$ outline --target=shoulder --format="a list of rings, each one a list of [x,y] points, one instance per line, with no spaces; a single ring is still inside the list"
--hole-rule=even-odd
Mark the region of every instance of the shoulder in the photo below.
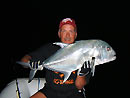
[[[53,48],[59,49],[61,47],[57,45],[56,45],[51,42],[50,43],[46,43],[40,47],[42,48],[46,48],[46,49],[50,48],[53,49],[51,48],[55,49]]]
[[[61,48],[59,47],[61,46],[56,45],[52,43],[45,43],[40,49],[41,52],[42,50],[42,53],[46,54],[50,54],[50,55],[54,53]]]
[[[27,54],[30,55],[32,57],[42,58],[42,59],[44,58],[42,57],[47,58],[53,54],[59,49],[60,49],[60,47],[55,45],[52,43],[46,43],[42,45],[34,51],[33,51]]]

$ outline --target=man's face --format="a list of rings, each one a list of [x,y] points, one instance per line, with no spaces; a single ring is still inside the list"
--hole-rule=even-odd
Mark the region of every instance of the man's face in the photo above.
[[[63,43],[67,43],[70,44],[74,42],[77,35],[77,33],[72,25],[68,24],[64,24],[66,25],[63,25],[58,33],[59,33],[59,36],[61,40]]]

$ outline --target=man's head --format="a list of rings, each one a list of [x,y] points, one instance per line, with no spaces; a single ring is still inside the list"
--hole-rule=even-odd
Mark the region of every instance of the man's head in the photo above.
[[[77,28],[74,20],[70,18],[66,18],[64,19],[60,22],[58,36],[59,34],[59,37],[63,43],[67,43],[70,44],[74,42],[77,36]]]

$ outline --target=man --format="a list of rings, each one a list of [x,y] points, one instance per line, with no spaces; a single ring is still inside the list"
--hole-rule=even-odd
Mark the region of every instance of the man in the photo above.
[[[29,98],[84,98],[80,92],[79,94],[79,90],[82,90],[83,88],[86,84],[88,79],[86,79],[86,75],[90,70],[90,68],[87,68],[85,63],[84,65],[79,73],[79,75],[77,75],[77,71],[72,72],[68,80],[64,83],[63,84],[64,74],[57,72],[51,71],[46,69],[46,73],[45,77],[46,81],[45,87]],[[60,49],[60,46],[56,45],[52,44],[54,43],[51,43],[47,44],[42,47],[34,52],[30,53],[29,54],[24,56],[21,60],[23,62],[30,62],[30,66],[35,67],[33,66],[37,66],[42,62],[53,54],[59,49]],[[70,44],[74,43],[77,36],[77,28],[74,20],[70,18],[64,18],[60,23],[59,28],[58,35],[61,40],[61,42],[65,43]]]

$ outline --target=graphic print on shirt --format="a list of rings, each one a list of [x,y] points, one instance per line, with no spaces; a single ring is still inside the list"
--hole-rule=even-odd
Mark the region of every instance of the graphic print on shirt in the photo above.
[[[54,83],[56,84],[73,84],[74,83],[74,79],[69,79],[65,82],[63,83],[64,79],[64,74],[57,72],[54,71],[54,73],[58,75],[60,77],[58,78],[53,80]],[[74,71],[71,73],[74,75],[77,73]]]

